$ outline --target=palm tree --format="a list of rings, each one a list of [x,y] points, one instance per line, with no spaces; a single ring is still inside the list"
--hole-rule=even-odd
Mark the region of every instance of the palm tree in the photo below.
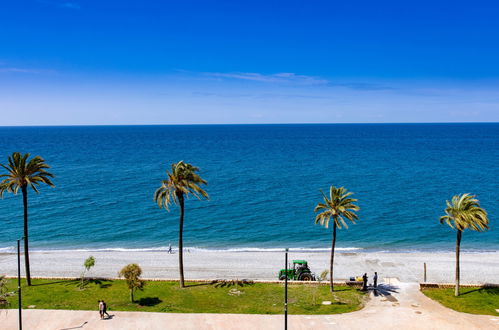
[[[171,203],[177,204],[180,206],[179,229],[179,242],[178,246],[179,250],[179,261],[180,283],[180,287],[184,288],[183,255],[183,239],[184,203],[185,197],[192,194],[199,199],[201,196],[207,198],[209,197],[206,191],[205,191],[198,185],[203,184],[207,185],[207,182],[196,173],[200,169],[182,161],[171,164],[171,172],[167,172],[168,180],[162,180],[162,185],[154,192],[154,199],[160,208],[164,208],[168,211]]]
[[[358,199],[349,198],[353,193],[348,191],[343,187],[337,188],[331,185],[330,190],[329,198],[321,191],[323,196],[324,202],[319,204],[315,207],[314,212],[322,211],[316,215],[315,224],[319,223],[328,229],[329,221],[333,217],[333,232],[331,253],[330,262],[330,289],[332,293],[334,291],[333,280],[333,271],[334,257],[336,238],[336,230],[343,227],[348,228],[347,224],[344,219],[345,218],[354,223],[358,218],[357,214],[354,212],[360,209],[357,205],[353,204]]]
[[[20,187],[23,196],[24,216],[24,242],[25,264],[27,284],[31,285],[29,257],[28,222],[28,187],[30,187],[38,194],[38,187],[41,182],[50,186],[54,186],[50,179],[55,176],[45,170],[50,168],[40,156],[36,156],[28,160],[30,154],[26,152],[23,156],[18,152],[14,152],[8,159],[8,165],[0,164],[0,166],[7,170],[7,174],[0,175],[3,179],[0,183],[0,198],[5,191],[17,194]]]
[[[452,228],[457,229],[456,250],[455,296],[459,296],[460,274],[460,248],[462,233],[466,228],[476,231],[483,231],[489,228],[488,225],[489,222],[486,211],[480,207],[478,199],[474,198],[477,197],[473,195],[467,194],[457,195],[453,196],[452,201],[446,201],[447,206],[445,210],[446,215],[440,217],[440,222],[441,224],[445,222]]]

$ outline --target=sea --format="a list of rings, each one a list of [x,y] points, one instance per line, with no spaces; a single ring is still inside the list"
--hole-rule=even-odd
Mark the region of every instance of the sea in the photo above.
[[[306,251],[328,251],[331,241],[332,231],[314,223],[314,206],[322,200],[321,190],[327,193],[331,185],[344,187],[353,193],[360,208],[358,222],[338,231],[337,248],[341,251],[453,251],[457,233],[439,221],[448,200],[455,194],[474,193],[489,214],[490,230],[478,233],[467,230],[463,235],[462,250],[477,251],[499,251],[499,123],[450,123],[445,124],[330,124],[107,126],[0,127],[0,163],[5,164],[9,155],[15,151],[42,156],[49,165],[55,187],[40,185],[39,194],[29,190],[29,229],[31,250],[132,250],[136,251],[165,250],[169,244],[175,247],[178,239],[178,207],[172,206],[170,212],[159,208],[153,200],[153,193],[166,177],[172,163],[182,160],[200,168],[200,174],[207,182],[208,201],[190,197],[186,202],[184,245],[192,249],[247,251],[277,251],[287,248]],[[22,195],[6,193],[0,201],[0,252],[13,252],[17,239],[23,235]]]

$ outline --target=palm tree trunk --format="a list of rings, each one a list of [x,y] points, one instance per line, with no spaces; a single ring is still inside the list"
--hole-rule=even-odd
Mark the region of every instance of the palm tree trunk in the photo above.
[[[184,280],[183,259],[183,232],[184,210],[184,196],[181,192],[179,195],[178,193],[178,198],[180,206],[179,230],[179,261],[180,283],[180,287],[183,288],[185,287]]]
[[[460,275],[460,247],[462,232],[461,230],[457,230],[456,249],[456,268],[455,287],[455,297],[459,296]]]
[[[334,219],[333,230],[333,235],[331,252],[330,265],[330,291],[333,292],[334,292],[333,280],[333,274],[334,254],[335,250],[336,234],[336,230],[337,228],[336,223],[336,219]]]
[[[28,227],[28,205],[27,186],[25,185],[21,187],[23,196],[24,216],[24,248],[25,262],[26,278],[28,286],[31,286],[30,266],[29,259],[29,250]]]

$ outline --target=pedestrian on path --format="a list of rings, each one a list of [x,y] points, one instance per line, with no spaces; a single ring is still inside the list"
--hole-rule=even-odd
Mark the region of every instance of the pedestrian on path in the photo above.
[[[368,278],[367,273],[365,273],[362,278],[363,278],[363,282],[362,291],[367,291],[367,284]]]
[[[110,318],[110,316],[107,312],[107,305],[104,300],[103,302],[102,300],[103,308],[102,317],[104,317],[104,313],[107,317],[108,318]]]
[[[373,284],[374,288],[377,288],[377,285],[378,275],[376,271],[374,274],[373,280]]]
[[[104,317],[104,302],[101,300],[98,301],[99,305],[98,304],[100,317],[102,320]]]

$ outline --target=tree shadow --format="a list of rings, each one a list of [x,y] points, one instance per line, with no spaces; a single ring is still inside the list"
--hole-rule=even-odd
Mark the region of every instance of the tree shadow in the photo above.
[[[193,287],[202,286],[206,286],[212,284],[209,282],[205,282],[203,283],[190,284],[184,286],[186,287]]]
[[[147,306],[149,307],[154,306],[162,302],[162,300],[157,297],[144,297],[146,298],[142,298],[136,302],[141,306]]]
[[[93,284],[97,286],[102,289],[105,289],[111,286],[112,286],[113,280],[107,280],[95,279],[89,278],[91,279],[85,279],[81,285],[81,280],[76,280],[70,281],[72,282],[67,285],[72,285],[76,283],[77,286],[81,289],[85,289],[89,284]]]
[[[91,282],[97,285],[99,285],[99,288],[104,289],[109,287],[112,286],[113,282],[113,280],[92,280]]]
[[[499,287],[495,287],[487,286],[485,284],[485,286],[471,290],[466,292],[460,293],[460,297],[461,296],[474,292],[476,292],[494,295],[499,295]]]
[[[32,286],[39,286],[50,285],[64,283],[67,285],[73,285],[79,282],[79,280],[61,280],[57,281],[49,282],[46,283],[32,284]]]
[[[368,290],[372,290],[373,293],[375,297],[381,296],[385,298],[389,301],[394,302],[398,301],[393,295],[392,297],[392,293],[398,293],[398,287],[393,286],[389,284],[379,284],[376,288],[372,287],[368,287]]]
[[[244,279],[241,280],[237,279],[233,280],[217,279],[218,280],[214,280],[210,283],[213,287],[218,288],[231,287],[235,287],[239,286],[241,287],[254,285],[254,282],[250,280]]]

